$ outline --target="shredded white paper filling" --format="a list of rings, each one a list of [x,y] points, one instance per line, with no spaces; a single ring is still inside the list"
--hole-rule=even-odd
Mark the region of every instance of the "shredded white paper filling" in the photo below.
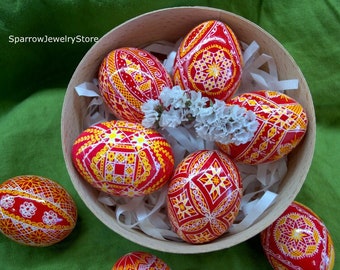
[[[285,157],[275,162],[257,165],[248,165],[237,163],[243,183],[243,195],[239,213],[234,223],[228,230],[227,234],[234,234],[240,232],[254,224],[273,203],[277,195],[279,185],[287,171],[287,161]],[[112,208],[116,219],[119,225],[127,229],[138,229],[152,237],[163,240],[182,241],[172,230],[166,212],[166,205],[167,185],[163,188],[149,195],[142,197],[129,198],[112,196],[103,192],[99,194],[98,201]],[[248,45],[242,42],[244,64],[241,83],[236,95],[247,92],[264,89],[281,91],[294,89],[298,89],[298,79],[284,80],[279,81],[275,61],[270,55],[260,54],[260,47],[255,41]],[[175,156],[175,167],[189,153],[203,149],[215,149],[215,144],[198,137],[193,128],[180,126],[175,128],[166,128],[159,130],[171,145]],[[92,98],[84,118],[84,129],[99,122],[115,119],[106,107],[99,93],[97,79],[92,82],[85,82],[75,87],[77,95]],[[178,44],[161,41],[144,48],[152,52],[161,53],[168,56],[164,62],[167,71],[171,73]],[[267,72],[260,68],[267,65]]]

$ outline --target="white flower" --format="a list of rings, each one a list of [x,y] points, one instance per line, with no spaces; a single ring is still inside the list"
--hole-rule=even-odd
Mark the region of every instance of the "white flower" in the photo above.
[[[218,100],[214,100],[214,104],[208,97],[202,97],[201,92],[183,90],[178,85],[172,88],[164,87],[159,97],[159,100],[149,100],[141,106],[145,116],[142,123],[145,127],[160,127],[164,128],[169,127],[174,128],[182,125],[193,124],[197,135],[205,140],[227,144],[232,143],[237,145],[246,143],[251,140],[258,127],[255,113],[237,105],[227,105],[224,101]]]
[[[31,202],[28,202],[26,201],[20,205],[19,211],[22,216],[26,218],[30,218],[34,216],[37,209],[35,205]]]
[[[203,107],[202,109],[197,112],[196,117],[196,121],[202,122],[206,122],[210,124],[210,123],[215,122],[215,113],[214,115],[213,107]]]
[[[225,144],[233,143],[237,145],[246,143],[251,140],[258,126],[255,113],[247,110],[236,105],[226,105],[223,101],[215,100],[215,104],[211,107],[211,111],[207,111],[206,108],[200,112],[196,118],[195,129],[198,135],[204,139],[219,142]]]
[[[12,196],[8,194],[7,194],[3,196],[2,195],[0,202],[0,206],[6,209],[13,207],[15,202],[14,196]]]
[[[48,225],[54,225],[63,220],[57,217],[59,216],[53,211],[51,210],[49,211],[44,211],[44,213],[42,219],[43,222]]]
[[[154,126],[155,124],[159,119],[160,112],[158,111],[161,106],[159,100],[156,100],[150,99],[141,106],[141,108],[144,113],[144,118],[142,121],[142,125],[148,128],[150,128]]]
[[[206,107],[208,102],[209,102],[209,98],[205,97],[202,97],[202,96],[201,92],[191,91],[190,92],[190,102],[191,100],[190,107],[190,112],[193,117],[196,117],[199,113],[202,108]]]
[[[165,87],[162,90],[159,97],[164,107],[166,108],[170,106],[176,109],[185,108],[187,103],[189,99],[185,91],[183,90],[178,86],[174,86],[173,88]]]
[[[182,110],[179,110],[171,109],[167,111],[163,111],[163,112],[160,117],[159,124],[160,127],[174,127],[172,128],[179,126],[182,122],[183,117]]]

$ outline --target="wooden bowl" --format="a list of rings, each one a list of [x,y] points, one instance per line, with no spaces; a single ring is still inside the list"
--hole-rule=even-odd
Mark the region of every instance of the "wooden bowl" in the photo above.
[[[241,17],[226,11],[204,7],[180,7],[154,11],[134,18],[116,27],[105,35],[91,48],[80,62],[73,75],[66,91],[63,107],[61,123],[63,152],[68,172],[75,188],[86,205],[105,225],[120,235],[134,242],[146,247],[161,251],[175,253],[203,253],[228,248],[245,241],[259,233],[277,219],[292,202],[302,187],[310,167],[312,161],[315,143],[316,127],[314,109],[311,94],[303,75],[293,59],[280,43],[265,31],[255,24]],[[298,146],[288,157],[288,172],[281,184],[277,198],[271,207],[267,209],[253,225],[243,231],[233,234],[227,234],[210,243],[198,245],[193,245],[183,242],[167,241],[155,239],[137,230],[127,230],[118,224],[112,209],[97,200],[98,192],[82,179],[72,164],[71,151],[74,140],[81,133],[84,114],[90,99],[77,96],[74,89],[78,84],[91,81],[96,77],[99,66],[103,58],[113,49],[125,46],[140,47],[159,40],[175,41],[190,31],[193,27],[202,22],[211,19],[221,20],[230,26],[240,40],[249,43],[255,40],[260,46],[262,52],[272,56],[276,61],[279,76],[279,80],[297,78],[299,82],[299,91],[292,91],[288,94],[302,104],[308,114],[309,124],[307,134]]]

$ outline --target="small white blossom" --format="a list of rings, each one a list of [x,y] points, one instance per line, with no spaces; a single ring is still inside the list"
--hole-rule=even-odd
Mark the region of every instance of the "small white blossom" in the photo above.
[[[26,218],[31,218],[35,215],[37,208],[32,202],[28,202],[26,201],[20,205],[19,211],[22,216]]]
[[[173,88],[165,87],[162,90],[159,97],[164,107],[166,108],[170,106],[176,109],[185,108],[187,103],[189,99],[185,91],[184,91],[178,86],[174,86]]]
[[[159,122],[159,126],[162,127],[171,127],[173,128],[179,126],[182,122],[182,118],[183,116],[180,110],[170,109],[172,110],[164,111],[162,112]]]
[[[200,110],[206,106],[209,101],[209,98],[205,97],[202,97],[202,96],[201,92],[191,91],[190,92],[190,102],[191,100],[190,108],[190,112],[193,117],[196,117],[200,111]]]
[[[212,108],[212,113],[207,113],[203,109],[203,115],[199,114],[196,118],[195,127],[197,134],[204,139],[216,141],[225,144],[233,143],[237,145],[246,143],[252,138],[258,126],[258,122],[256,120],[256,115],[252,112],[240,107],[236,105],[227,105],[222,101],[216,100]]]
[[[143,104],[142,104],[141,108],[144,113],[144,118],[142,121],[142,125],[148,128],[152,128],[159,119],[159,115],[161,113],[157,111],[159,107],[160,108],[161,105],[159,100],[155,100],[151,99],[149,100]]]

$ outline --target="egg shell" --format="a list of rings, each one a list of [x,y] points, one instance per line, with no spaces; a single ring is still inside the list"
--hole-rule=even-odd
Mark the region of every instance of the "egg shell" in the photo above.
[[[170,270],[170,267],[162,260],[156,256],[147,252],[135,251],[136,252],[131,252],[119,258],[112,268],[112,270],[143,270],[147,269],[162,270]]]
[[[283,269],[292,270],[298,269],[319,270],[331,270],[334,266],[335,255],[333,242],[329,232],[323,222],[311,209],[300,203],[294,201],[278,219],[261,233],[261,242],[265,253],[270,263],[275,270]]]
[[[68,236],[76,225],[77,215],[77,209],[75,203],[70,195],[62,186],[51,180],[40,176],[28,175],[24,175],[11,178],[0,185],[0,231],[6,236],[19,243],[31,246],[49,246],[61,241]]]
[[[168,215],[172,228],[182,239],[189,243],[196,244],[209,242],[217,238],[226,232],[235,219],[239,210],[242,193],[242,184],[238,169],[232,160],[225,155],[218,151],[204,150],[199,150],[186,157],[177,167],[169,185],[167,200],[167,209]]]
[[[238,105],[254,112],[259,125],[252,139],[247,143],[238,145],[232,144],[225,144],[217,143],[218,147],[224,152],[238,162],[250,164],[258,164],[275,161],[287,155],[297,146],[304,136],[307,130],[308,122],[307,115],[303,107],[297,101],[285,94],[276,91],[262,90],[242,94],[231,99],[227,103],[231,105]]]
[[[189,89],[199,91],[205,96],[214,99],[225,100],[232,96],[237,89],[240,83],[243,63],[241,50],[237,39],[231,28],[224,23],[216,20],[210,20],[200,24],[191,30],[182,41],[176,55],[173,71],[175,84],[180,85],[182,89]]]
[[[174,156],[170,145],[164,137],[158,132],[152,129],[145,128],[141,124],[120,120],[114,120],[97,124],[90,127],[82,132],[75,141],[72,150],[72,157],[73,163],[82,177],[94,187],[109,194],[117,196],[129,196],[127,197],[142,196],[154,192],[163,186],[171,177],[174,167]]]
[[[149,99],[157,99],[164,86],[172,87],[172,80],[159,60],[150,53],[142,49],[126,47],[113,50],[103,59],[98,73],[99,89],[103,99],[114,115],[119,119],[139,123],[143,120],[144,114],[141,109],[141,105]]]

